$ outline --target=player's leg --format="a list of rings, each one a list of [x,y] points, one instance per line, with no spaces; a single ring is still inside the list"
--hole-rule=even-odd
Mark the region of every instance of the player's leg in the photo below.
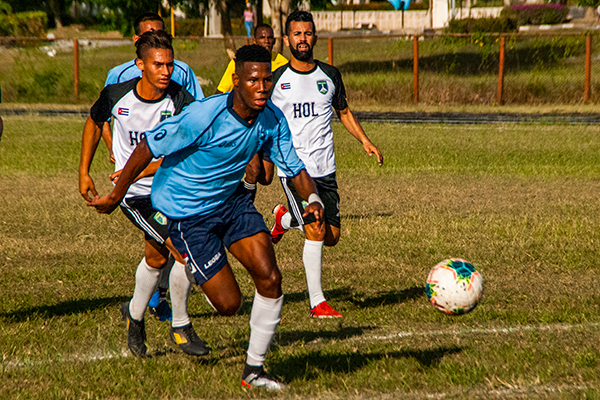
[[[135,287],[133,296],[130,301],[123,304],[121,308],[122,317],[127,321],[128,337],[128,346],[134,356],[143,356],[146,352],[146,347],[145,342],[146,338],[144,318],[144,314],[158,281],[161,267],[166,263],[169,252],[165,247],[160,245],[155,240],[151,239],[146,241],[145,246],[145,256],[138,266],[135,277]]]
[[[265,372],[263,367],[266,355],[281,318],[281,311],[283,303],[283,297],[281,285],[281,274],[276,264],[274,252],[269,234],[265,232],[260,232],[252,236],[236,241],[230,245],[229,250],[242,264],[249,272],[256,286],[256,290],[250,318],[251,331],[245,368],[242,374],[242,385],[246,387],[263,387],[274,390],[281,390],[285,386],[271,377]]]

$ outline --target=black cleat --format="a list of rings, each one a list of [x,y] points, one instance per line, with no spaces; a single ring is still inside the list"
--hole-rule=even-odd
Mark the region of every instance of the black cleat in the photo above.
[[[211,349],[198,337],[190,322],[190,324],[180,327],[175,328],[171,327],[170,332],[171,339],[178,345],[185,354],[196,356],[203,356],[208,355]]]
[[[146,338],[145,325],[144,320],[140,321],[136,321],[130,316],[129,309],[129,302],[126,302],[121,305],[120,311],[123,318],[126,321],[128,333],[128,347],[133,355],[137,357],[141,357],[145,356],[147,348],[145,344]]]

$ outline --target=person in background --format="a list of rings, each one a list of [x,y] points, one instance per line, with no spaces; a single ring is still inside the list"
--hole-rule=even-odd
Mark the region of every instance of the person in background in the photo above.
[[[246,29],[247,33],[247,37],[251,37],[252,30],[254,23],[254,14],[250,3],[246,3],[246,9],[243,16],[244,20],[244,25]]]

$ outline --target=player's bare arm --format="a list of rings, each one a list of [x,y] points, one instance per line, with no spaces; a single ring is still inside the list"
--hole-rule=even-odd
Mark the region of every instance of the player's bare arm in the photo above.
[[[124,167],[117,183],[110,194],[105,196],[88,201],[88,206],[95,207],[98,212],[109,214],[117,208],[125,196],[129,188],[143,170],[149,165],[153,158],[153,156],[146,141],[145,137],[136,147]]]
[[[158,169],[162,162],[162,158],[161,160],[153,161],[136,177],[135,182],[145,177],[151,176],[155,175]],[[116,171],[109,175],[111,181],[115,184],[117,183],[123,170]]]
[[[107,147],[109,152],[110,158],[109,157],[110,162],[114,164],[115,162],[114,154],[112,149],[113,145],[112,129],[111,128],[110,123],[106,122],[103,124],[102,131],[102,138],[106,144]]]
[[[361,142],[365,151],[369,156],[376,155],[379,166],[383,166],[383,156],[380,150],[370,141],[359,122],[348,107],[342,110],[336,110],[336,114],[346,129],[360,142]]]
[[[85,124],[82,137],[82,144],[79,169],[79,191],[83,198],[89,202],[93,200],[89,193],[95,198],[99,198],[93,181],[89,174],[90,167],[99,142],[102,135],[102,126],[93,121],[91,117],[88,117]]]

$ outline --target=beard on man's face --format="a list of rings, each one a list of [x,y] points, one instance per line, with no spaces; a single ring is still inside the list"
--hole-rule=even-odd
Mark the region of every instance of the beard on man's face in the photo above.
[[[305,62],[310,60],[312,58],[313,54],[313,48],[307,43],[303,43],[301,44],[305,44],[309,47],[307,51],[298,51],[297,49],[299,44],[297,44],[296,48],[294,48],[290,46],[290,51],[294,58],[298,59],[297,60]]]

